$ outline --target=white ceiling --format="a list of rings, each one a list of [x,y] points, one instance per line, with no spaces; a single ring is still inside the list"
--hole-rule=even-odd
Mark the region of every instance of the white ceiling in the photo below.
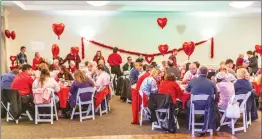
[[[1,2],[5,5],[13,12],[29,11],[33,12],[34,11],[42,12],[40,11],[65,11],[69,10],[88,11],[117,11],[140,12],[169,12],[184,13],[207,12],[223,12],[224,14],[239,15],[249,15],[251,16],[256,15],[260,16],[261,12],[261,1],[257,1],[253,3],[250,7],[243,9],[236,9],[229,6],[229,1],[112,1],[105,6],[97,7],[90,5],[85,1],[17,1],[9,2]]]

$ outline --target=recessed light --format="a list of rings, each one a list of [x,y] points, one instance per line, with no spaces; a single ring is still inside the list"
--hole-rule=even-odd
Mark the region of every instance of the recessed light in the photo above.
[[[103,6],[109,3],[111,1],[86,1],[87,3],[93,6]]]
[[[244,8],[251,6],[253,3],[253,1],[232,1],[228,3],[230,4],[229,5],[235,8],[241,9]]]

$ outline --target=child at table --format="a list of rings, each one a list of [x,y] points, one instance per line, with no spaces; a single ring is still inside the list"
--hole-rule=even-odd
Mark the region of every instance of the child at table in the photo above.
[[[58,74],[58,78],[63,78],[65,80],[69,80],[70,81],[74,80],[73,77],[67,69],[66,66],[62,65],[59,73]]]

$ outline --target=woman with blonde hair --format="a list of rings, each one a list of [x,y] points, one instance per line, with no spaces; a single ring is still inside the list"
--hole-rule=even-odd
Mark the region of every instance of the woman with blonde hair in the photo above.
[[[69,104],[70,108],[74,108],[76,104],[76,100],[77,94],[79,88],[94,87],[94,82],[87,77],[84,72],[80,70],[76,70],[76,72],[74,74],[74,83],[73,81],[71,88],[70,86],[70,91]],[[92,98],[92,93],[85,93],[80,96],[82,101],[87,101],[92,99],[91,96]]]
[[[143,96],[144,93],[147,97],[149,97],[150,93],[157,93],[158,87],[158,83],[157,85],[158,81],[162,80],[161,79],[161,71],[157,69],[153,69],[151,72],[149,77],[145,78],[141,85],[140,89],[139,90],[140,95]]]
[[[226,65],[221,65],[219,72],[223,72],[227,74],[228,77],[227,77],[229,81],[235,83],[237,79],[236,78],[234,75],[228,72],[228,69]],[[218,73],[216,76],[216,80],[217,78]]]

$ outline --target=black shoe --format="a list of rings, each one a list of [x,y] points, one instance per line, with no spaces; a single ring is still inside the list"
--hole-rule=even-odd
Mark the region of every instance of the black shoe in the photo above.
[[[198,137],[202,137],[206,134],[204,133],[196,133],[195,136]]]

